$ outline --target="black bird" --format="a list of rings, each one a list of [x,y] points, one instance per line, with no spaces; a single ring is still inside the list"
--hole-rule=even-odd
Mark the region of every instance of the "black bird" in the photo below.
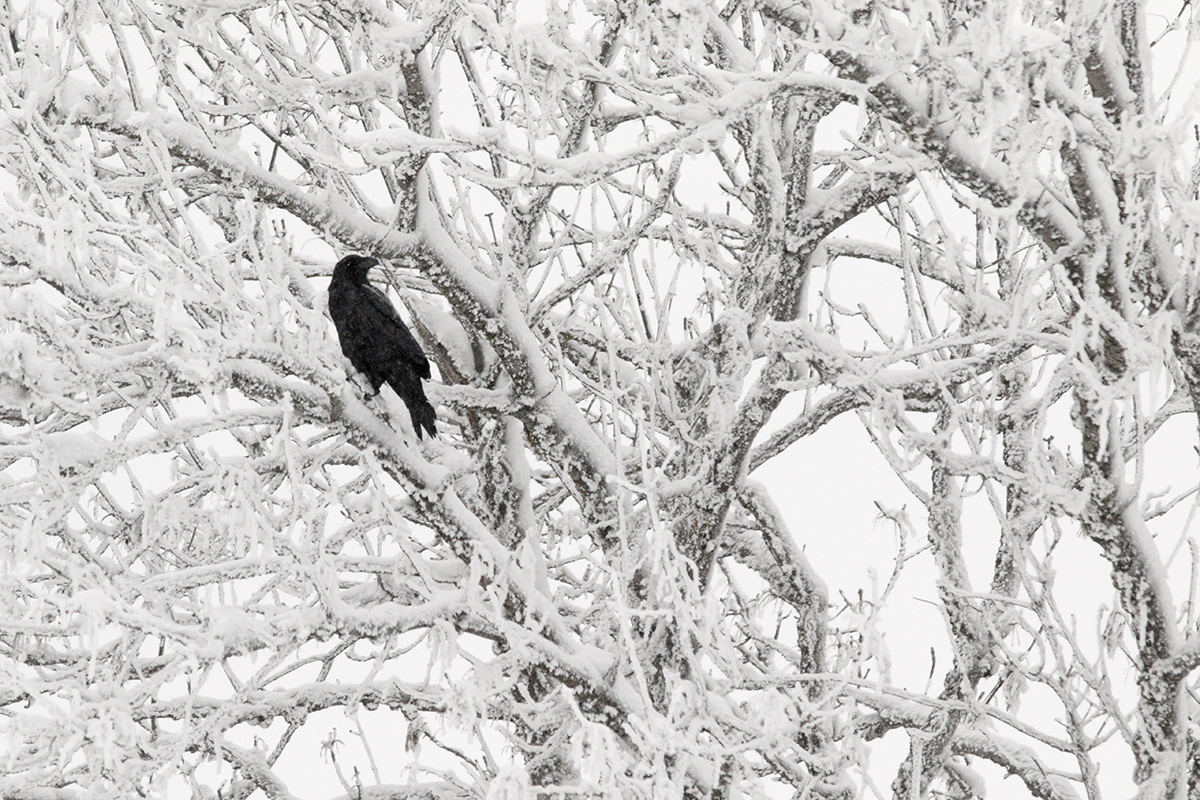
[[[436,437],[436,412],[424,393],[421,379],[431,378],[429,360],[385,294],[368,281],[368,271],[380,263],[376,258],[349,255],[340,260],[334,268],[328,291],[329,309],[344,354],[358,371],[364,374],[376,395],[386,381],[407,406],[418,439],[425,431]]]

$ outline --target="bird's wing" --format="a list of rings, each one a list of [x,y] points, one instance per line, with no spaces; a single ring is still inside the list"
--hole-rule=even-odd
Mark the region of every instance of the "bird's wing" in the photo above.
[[[423,350],[401,318],[392,303],[382,291],[369,283],[362,285],[362,300],[375,312],[379,319],[377,336],[381,339],[380,344],[395,352],[398,357],[408,362],[419,376],[426,379],[431,377],[429,362]]]
[[[392,303],[383,291],[370,283],[357,284],[363,290],[363,299],[382,315],[395,322],[404,325],[402,320]]]

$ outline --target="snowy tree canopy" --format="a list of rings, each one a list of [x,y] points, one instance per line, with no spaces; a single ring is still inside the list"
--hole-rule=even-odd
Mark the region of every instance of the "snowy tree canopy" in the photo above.
[[[391,0],[9,2],[0,18],[0,498],[0,794],[7,798],[589,798],[1128,797],[1200,800],[1200,542],[1196,534],[1200,392],[1200,204],[1193,3],[793,0],[396,1]],[[327,318],[325,287],[334,261],[351,252],[381,259],[391,295],[434,362],[439,439],[418,442],[392,390],[367,400]]]

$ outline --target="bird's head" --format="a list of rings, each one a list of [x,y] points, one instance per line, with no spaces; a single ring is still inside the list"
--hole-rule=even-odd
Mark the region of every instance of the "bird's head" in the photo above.
[[[366,283],[369,270],[380,263],[377,258],[355,255],[349,255],[342,258],[335,266],[333,276],[346,278],[356,283]]]

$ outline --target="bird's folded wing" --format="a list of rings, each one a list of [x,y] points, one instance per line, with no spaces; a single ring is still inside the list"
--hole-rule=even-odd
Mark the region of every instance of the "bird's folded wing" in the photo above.
[[[400,317],[393,305],[381,290],[369,284],[362,287],[362,298],[366,308],[360,310],[362,314],[372,313],[379,318],[376,324],[381,345],[396,351],[396,356],[408,362],[419,376],[426,379],[431,377],[429,362],[422,349]]]

